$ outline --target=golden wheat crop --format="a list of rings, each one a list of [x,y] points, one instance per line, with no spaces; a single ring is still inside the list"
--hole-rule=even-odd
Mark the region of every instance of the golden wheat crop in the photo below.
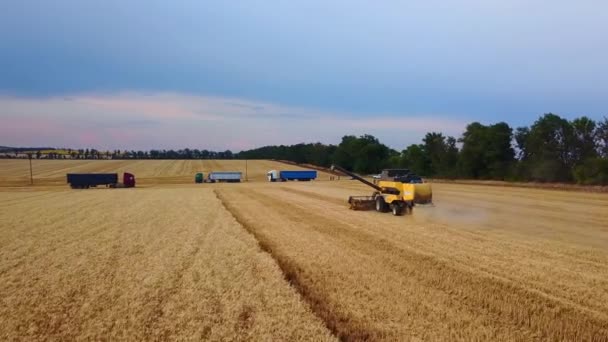
[[[294,168],[269,161],[249,161],[250,182],[239,184],[193,184],[192,175],[197,171],[237,169],[241,161],[39,161],[35,174],[41,185],[19,187],[25,161],[0,161],[0,284],[0,339],[243,340],[375,340],[608,341],[608,194],[459,184],[434,184],[434,206],[416,206],[413,215],[399,217],[373,212],[349,211],[345,202],[349,195],[367,195],[373,190],[354,181],[274,183],[264,182],[266,170]],[[70,190],[65,183],[65,172],[117,172],[132,171],[144,184],[143,188]]]
[[[0,192],[0,314],[0,340],[100,340],[332,340],[330,333],[286,281],[272,258],[261,250],[253,237],[243,229],[225,209],[211,189],[103,189],[83,191]]]
[[[233,189],[218,189],[220,197],[239,220],[276,259],[283,270],[317,313],[337,336],[344,340],[530,340],[607,341],[608,335],[608,195],[540,190],[442,184],[435,185],[435,207],[416,207],[412,216],[400,217],[372,212],[349,212],[344,202],[349,194],[365,194],[371,191],[351,181],[310,184],[282,184],[275,186],[260,186],[243,193]],[[240,201],[232,200],[238,193]]]

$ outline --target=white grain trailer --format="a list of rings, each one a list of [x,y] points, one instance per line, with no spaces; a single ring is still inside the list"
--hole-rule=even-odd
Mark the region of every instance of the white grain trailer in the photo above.
[[[208,176],[208,180],[211,182],[241,182],[242,177],[242,173],[241,172],[231,171],[224,171],[220,172],[210,172]]]

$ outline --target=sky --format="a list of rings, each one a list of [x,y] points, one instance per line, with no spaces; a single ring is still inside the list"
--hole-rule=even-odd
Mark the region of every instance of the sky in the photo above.
[[[52,0],[4,0],[0,2],[0,145],[116,149],[192,148],[236,151],[272,144],[292,144],[302,142],[338,143],[343,135],[370,133],[397,150],[420,140],[426,132],[437,131],[458,137],[469,122],[478,121],[486,124],[505,121],[514,127],[532,124],[542,113],[553,112],[569,119],[584,115],[600,120],[608,113],[608,1],[519,0],[503,1],[472,0],[380,1],[258,1]]]

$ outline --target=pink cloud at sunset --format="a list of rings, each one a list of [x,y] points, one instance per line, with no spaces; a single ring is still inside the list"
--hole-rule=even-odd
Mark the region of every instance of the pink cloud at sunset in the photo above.
[[[189,147],[216,150],[230,149],[235,151],[273,144],[291,144],[306,142],[338,143],[344,134],[373,134],[393,148],[400,149],[409,144],[419,142],[426,132],[437,131],[452,135],[461,134],[467,121],[426,114],[388,114],[371,117],[352,114],[285,106],[277,104],[232,98],[197,96],[168,93],[145,94],[134,92],[113,94],[83,94],[66,97],[33,98],[19,97],[0,97],[0,145],[13,146],[47,146],[81,148],[89,147],[101,149],[173,149]]]

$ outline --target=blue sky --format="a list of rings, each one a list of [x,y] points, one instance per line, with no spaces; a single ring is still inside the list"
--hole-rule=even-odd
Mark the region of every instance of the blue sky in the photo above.
[[[317,140],[336,144],[343,134],[372,133],[396,149],[418,141],[426,131],[435,130],[458,136],[465,124],[474,120],[486,123],[506,121],[514,126],[530,124],[542,113],[554,112],[570,119],[584,114],[599,120],[608,113],[608,3],[601,1],[406,1],[245,1],[241,2],[163,1],[4,0],[0,4],[0,117],[4,123],[0,129],[0,145],[78,145],[95,144],[102,148],[156,148],[203,147],[240,149],[263,145]],[[171,116],[183,110],[191,111],[189,116]],[[78,131],[77,135],[61,128],[66,125]],[[99,117],[112,117],[112,126]],[[122,138],[113,137],[119,128]],[[208,124],[212,116],[217,126]]]

